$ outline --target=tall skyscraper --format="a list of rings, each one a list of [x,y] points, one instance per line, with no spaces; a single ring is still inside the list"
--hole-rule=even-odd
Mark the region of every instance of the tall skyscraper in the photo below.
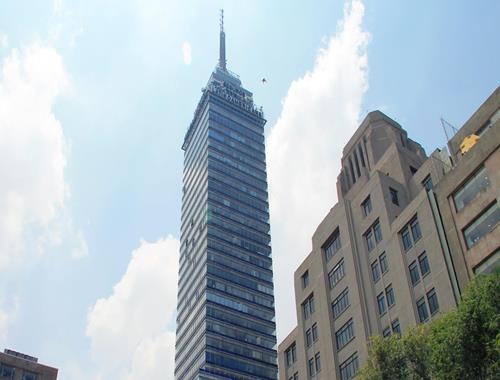
[[[183,143],[184,161],[180,264],[178,290],[175,370],[175,379],[277,379],[275,321],[271,253],[264,137],[265,120],[261,109],[255,106],[251,92],[243,88],[238,77],[226,69],[225,35],[221,16],[220,45],[219,62],[206,85]]]

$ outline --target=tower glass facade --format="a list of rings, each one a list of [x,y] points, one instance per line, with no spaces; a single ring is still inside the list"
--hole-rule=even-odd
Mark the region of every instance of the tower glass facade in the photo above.
[[[252,93],[243,88],[238,77],[226,70],[225,51],[225,34],[221,29],[221,50],[219,63],[205,87],[183,144],[184,160],[180,263],[178,293],[175,369],[175,379],[277,379],[275,319],[265,154],[263,112],[254,105]]]

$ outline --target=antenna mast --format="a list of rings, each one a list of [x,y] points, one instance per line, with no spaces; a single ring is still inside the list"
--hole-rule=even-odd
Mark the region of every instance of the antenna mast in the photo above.
[[[222,70],[226,71],[226,63],[225,42],[224,21],[224,13],[223,9],[221,9],[220,18],[220,36],[219,57],[219,66]]]

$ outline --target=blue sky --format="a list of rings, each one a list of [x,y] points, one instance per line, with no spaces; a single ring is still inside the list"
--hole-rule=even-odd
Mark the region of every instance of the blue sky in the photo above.
[[[218,59],[218,9],[225,9],[228,67],[239,75],[267,116],[268,156],[274,255],[277,267],[278,329],[281,338],[294,326],[292,298],[280,290],[291,287],[293,270],[308,253],[311,232],[335,201],[334,188],[342,146],[367,111],[379,108],[406,128],[411,138],[422,143],[428,153],[446,143],[439,120],[441,116],[458,128],[500,83],[498,39],[499,1],[365,1],[345,10],[343,1],[236,1],[80,0],[7,0],[0,2],[0,162],[0,211],[9,218],[0,227],[0,294],[0,345],[41,357],[41,361],[61,368],[61,380],[104,377],[133,379],[165,372],[165,368],[141,368],[133,362],[151,355],[170,354],[175,308],[175,263],[169,270],[145,276],[139,268],[156,268],[151,262],[167,264],[176,258],[176,239],[179,235],[182,162],[181,144],[203,87]],[[288,173],[282,163],[294,163],[292,153],[276,154],[287,142],[308,157],[306,163],[322,162],[323,167],[308,178],[299,161]],[[328,177],[314,194],[314,214],[299,201],[311,195],[310,188],[297,186],[286,195],[289,175],[304,181]],[[150,315],[160,311],[165,317],[148,321],[152,328],[144,330],[136,320],[123,320],[122,330],[113,324],[116,311],[132,317],[138,307]],[[111,358],[99,358],[123,336],[125,348]],[[183,57],[183,44],[191,47],[190,61]],[[297,223],[309,226],[296,236]],[[284,219],[296,220],[288,227]]]

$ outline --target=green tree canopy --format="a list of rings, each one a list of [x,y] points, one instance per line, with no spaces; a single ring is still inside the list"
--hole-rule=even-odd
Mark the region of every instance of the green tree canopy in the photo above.
[[[369,359],[359,375],[359,380],[460,380],[500,380],[500,271],[490,275],[479,275],[469,284],[457,309],[428,324],[416,326],[407,330],[403,336],[393,335],[387,338],[373,337],[370,342]]]

